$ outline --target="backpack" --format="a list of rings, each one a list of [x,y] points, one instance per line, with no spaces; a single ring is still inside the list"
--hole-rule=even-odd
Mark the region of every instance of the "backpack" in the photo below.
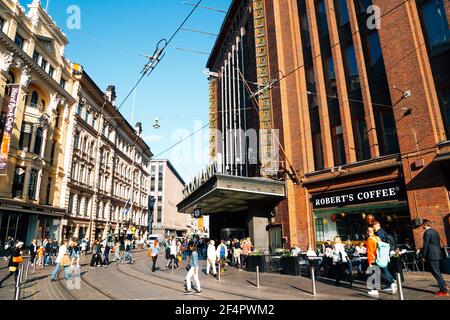
[[[388,245],[389,243],[390,249],[390,251],[395,250],[397,246],[396,243],[396,242],[394,238],[391,234],[387,234],[387,240],[386,238]]]
[[[377,255],[375,263],[380,267],[383,268],[387,267],[387,266],[390,261],[390,247],[389,243],[378,240],[377,243]]]

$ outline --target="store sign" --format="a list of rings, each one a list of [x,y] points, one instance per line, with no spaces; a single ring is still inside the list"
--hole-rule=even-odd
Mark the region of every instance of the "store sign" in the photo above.
[[[372,186],[362,188],[333,192],[313,195],[312,198],[313,208],[317,209],[333,207],[340,207],[357,204],[395,200],[400,200],[405,198],[404,189],[401,183],[397,182]]]
[[[20,85],[11,85],[11,92],[6,114],[3,138],[1,142],[0,159],[0,175],[6,175],[7,172],[8,158],[10,143],[15,117],[15,113],[20,89]]]

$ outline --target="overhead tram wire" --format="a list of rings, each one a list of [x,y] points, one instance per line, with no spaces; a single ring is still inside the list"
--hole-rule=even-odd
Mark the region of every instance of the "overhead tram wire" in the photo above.
[[[141,72],[141,76],[122,102],[117,108],[118,112],[132,94],[144,77],[150,75],[154,71],[156,67],[165,55],[164,51],[183,27],[198,7],[203,0],[199,0],[195,6],[190,12],[181,24],[172,35],[169,40],[163,39],[159,41],[156,48],[153,56],[149,58],[148,64],[146,64]],[[115,126],[114,131],[116,131],[126,120],[124,117],[121,122],[120,122]],[[165,44],[161,47],[159,47],[162,42]]]

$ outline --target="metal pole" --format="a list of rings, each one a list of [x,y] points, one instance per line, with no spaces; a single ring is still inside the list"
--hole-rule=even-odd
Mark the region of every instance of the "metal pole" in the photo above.
[[[260,279],[259,266],[256,266],[256,285],[258,289],[260,286]]]
[[[19,273],[16,281],[15,292],[14,300],[19,300],[20,294],[20,290],[21,280],[23,269],[23,265],[21,269],[19,269]]]
[[[221,264],[222,263],[218,262],[218,282],[221,282],[221,270],[222,272],[221,268]]]
[[[26,277],[28,280],[29,268],[29,261],[27,262],[26,273]]]
[[[404,298],[402,286],[401,277],[400,273],[396,273],[397,283],[397,287],[399,298],[399,300],[404,300]]]
[[[317,293],[316,292],[315,274],[315,272],[314,265],[311,265],[311,274],[312,284],[313,296],[316,296]]]

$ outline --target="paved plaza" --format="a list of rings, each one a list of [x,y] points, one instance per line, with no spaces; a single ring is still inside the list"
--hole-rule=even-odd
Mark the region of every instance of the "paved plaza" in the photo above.
[[[151,272],[151,262],[144,250],[133,253],[135,264],[125,264],[111,263],[108,268],[91,269],[88,264],[90,256],[83,258],[81,265],[81,280],[79,289],[70,289],[61,272],[58,281],[52,282],[49,277],[54,267],[38,268],[33,274],[31,269],[29,276],[24,278],[25,282],[22,286],[20,300],[273,300],[371,300],[375,299],[388,300],[399,300],[398,295],[387,294],[381,291],[378,298],[374,298],[367,295],[367,290],[364,282],[356,281],[351,289],[344,282],[342,287],[335,287],[333,279],[317,278],[317,295],[313,297],[311,280],[305,277],[266,273],[261,273],[260,288],[256,287],[256,273],[238,270],[228,266],[220,282],[215,277],[205,275],[206,261],[200,261],[201,269],[200,280],[203,291],[201,295],[184,295],[184,281],[186,274],[184,263],[180,264],[180,270],[165,270],[166,261],[161,254],[158,260],[160,270],[154,273]],[[438,290],[435,280],[430,273],[414,272],[406,272],[403,286],[404,300],[450,300],[448,297],[442,298],[435,297],[432,293]],[[11,277],[0,290],[0,300],[12,300],[14,295],[14,281]],[[6,264],[3,260],[0,264],[0,275],[3,276],[7,270]],[[450,284],[450,276],[446,275],[446,280]]]

